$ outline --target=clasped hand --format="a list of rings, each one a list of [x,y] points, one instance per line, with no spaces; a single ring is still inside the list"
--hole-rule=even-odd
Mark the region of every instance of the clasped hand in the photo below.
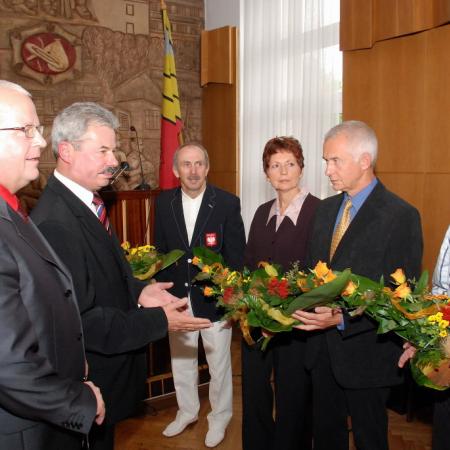
[[[323,306],[314,308],[314,312],[308,312],[301,310],[295,311],[292,315],[293,318],[301,322],[301,324],[296,326],[295,328],[306,331],[320,330],[336,326],[342,322],[343,315],[340,309]]]

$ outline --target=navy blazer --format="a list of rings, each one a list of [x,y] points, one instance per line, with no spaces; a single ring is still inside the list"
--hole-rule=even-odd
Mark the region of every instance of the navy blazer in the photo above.
[[[354,218],[339,244],[330,262],[329,253],[335,222],[344,194],[337,195],[323,200],[318,207],[313,227],[308,258],[308,265],[313,268],[319,260],[327,262],[332,269],[339,270],[351,268],[354,273],[365,276],[377,281],[383,276],[386,284],[391,280],[390,274],[398,268],[403,268],[408,279],[420,276],[423,245],[420,215],[415,208],[385,188],[379,181]],[[338,383],[345,388],[367,388],[388,386],[398,384],[402,381],[401,372],[396,364],[402,351],[400,340],[392,333],[377,335],[375,322],[365,316],[350,319],[345,315],[345,330],[341,332],[334,328],[312,334],[308,341],[307,367],[313,366],[321,344],[321,339],[326,339],[332,369]]]
[[[192,282],[192,278],[198,273],[198,269],[191,264],[193,256],[192,251],[194,247],[205,246],[216,252],[221,253],[227,265],[235,269],[241,269],[242,265],[245,246],[245,234],[244,227],[240,212],[240,200],[232,194],[208,184],[205,191],[195,225],[191,243],[189,243],[183,213],[181,188],[164,191],[157,197],[155,205],[155,245],[161,252],[167,252],[173,249],[181,249],[187,253],[174,265],[161,272],[158,276],[158,280],[173,281],[172,293],[178,297],[186,297],[189,293],[194,316],[207,318],[213,321],[218,321],[224,313],[216,308],[216,300],[209,298],[205,298],[202,293],[201,285]],[[209,235],[210,240],[206,242]]]
[[[52,175],[32,214],[33,219],[54,249],[72,273],[83,325],[90,378],[101,388],[107,408],[106,421],[112,424],[132,414],[138,402],[146,395],[146,345],[165,336],[167,332],[167,320],[163,308],[138,308],[137,299],[145,284],[135,279],[114,232],[111,237],[93,212],[65,186]]]
[[[90,388],[82,383],[85,369],[85,359],[81,326],[71,276],[32,222],[25,223],[22,218],[8,207],[4,200],[0,197],[0,448],[29,448],[19,433],[26,430],[29,436],[33,437],[33,433],[41,438],[47,434],[53,438],[59,433],[58,427],[87,434],[96,415],[96,400]],[[48,449],[61,449],[56,438],[54,445],[44,447]],[[81,438],[73,437],[79,446]],[[17,433],[17,444],[12,444]]]

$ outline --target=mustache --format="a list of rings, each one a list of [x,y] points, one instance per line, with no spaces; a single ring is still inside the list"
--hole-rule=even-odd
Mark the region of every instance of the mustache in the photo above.
[[[117,170],[118,166],[108,166],[100,173],[103,174],[114,174]]]

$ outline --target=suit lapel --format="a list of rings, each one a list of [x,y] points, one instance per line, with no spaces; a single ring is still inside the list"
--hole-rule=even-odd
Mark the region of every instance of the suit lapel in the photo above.
[[[69,274],[63,263],[59,259],[53,250],[42,235],[30,218],[27,224],[18,214],[8,210],[5,202],[1,199],[0,208],[0,216],[11,223],[16,230],[18,236],[35,252],[42,258],[57,268],[59,273],[63,274],[67,279],[71,279]]]
[[[339,244],[334,255],[333,260],[335,259],[345,250],[346,246],[356,238],[362,235],[363,230],[367,227],[367,224],[373,221],[375,212],[377,208],[377,204],[380,197],[385,189],[383,185],[378,181],[372,192],[369,195],[362,205],[358,212],[351,222]],[[338,205],[338,209],[342,201],[342,198]],[[331,239],[330,244],[331,246]]]
[[[197,245],[205,245],[205,242],[201,240],[201,236],[208,221],[215,208],[216,204],[215,198],[216,196],[214,188],[208,185],[207,185],[202,201],[196,221],[192,238],[191,243],[191,247]]]
[[[182,196],[181,189],[177,188],[174,193],[173,199],[171,201],[171,209],[174,220],[176,224],[178,234],[180,239],[184,246],[185,250],[189,250],[189,244],[186,226],[183,210],[182,201]]]
[[[94,248],[100,245],[105,251],[110,252],[121,265],[123,261],[119,242],[113,230],[111,237],[106,231],[104,227],[98,219],[88,207],[69,189],[52,175],[49,179],[48,183],[49,187],[59,196],[60,196],[78,220],[87,238],[95,243]]]

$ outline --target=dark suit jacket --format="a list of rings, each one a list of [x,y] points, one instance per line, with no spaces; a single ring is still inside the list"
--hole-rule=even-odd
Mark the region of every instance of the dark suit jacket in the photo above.
[[[89,377],[101,388],[107,408],[106,420],[110,423],[114,423],[124,418],[132,413],[137,403],[145,394],[146,366],[144,345],[161,338],[167,333],[167,321],[164,311],[160,308],[138,308],[137,299],[144,285],[133,277],[115,234],[110,237],[92,211],[52,175],[37,205],[32,212],[33,219],[72,274],[77,295],[85,337],[85,342],[89,367]]]
[[[181,188],[164,191],[157,197],[155,205],[155,245],[160,251],[165,252],[174,249],[180,249],[186,252],[182,259],[176,264],[161,272],[159,279],[175,282],[171,293],[179,297],[185,297],[190,293],[193,311],[195,316],[208,318],[213,321],[219,320],[222,314],[217,310],[215,301],[209,298],[205,298],[199,285],[191,283],[193,277],[198,273],[198,269],[191,264],[193,247],[205,246],[207,233],[215,236],[215,244],[209,249],[222,254],[227,265],[236,269],[241,269],[245,243],[245,234],[244,227],[240,213],[240,201],[236,196],[211,185],[207,185],[196,222],[191,242],[189,245],[183,213]]]
[[[91,389],[82,383],[85,367],[85,360],[81,324],[70,275],[32,222],[26,223],[0,197],[0,448],[14,448],[4,443],[12,441],[15,433],[19,443],[15,450],[28,448],[19,435],[27,429],[27,434],[44,436],[59,432],[58,427],[87,434],[96,415],[96,401]],[[60,450],[60,446],[55,441],[54,446],[44,448]],[[82,438],[73,436],[79,444]]]
[[[354,273],[365,276],[378,282],[383,275],[386,284],[391,280],[390,274],[398,268],[403,268],[408,278],[418,277],[420,274],[423,244],[420,217],[416,209],[386,189],[379,181],[352,221],[335,252],[333,259],[329,262],[329,251],[334,227],[339,208],[343,200],[343,194],[331,197],[322,201],[317,211],[312,233],[308,263],[312,268],[319,260],[327,261],[332,269],[339,270],[351,268]],[[401,372],[396,365],[401,351],[401,346],[393,334],[376,335],[376,324],[365,316],[349,320],[347,315],[345,319],[345,331],[341,332],[334,328],[313,335],[309,338],[307,365],[313,367],[321,339],[326,339],[332,369],[338,383],[345,388],[367,388],[393,385],[401,383]]]

